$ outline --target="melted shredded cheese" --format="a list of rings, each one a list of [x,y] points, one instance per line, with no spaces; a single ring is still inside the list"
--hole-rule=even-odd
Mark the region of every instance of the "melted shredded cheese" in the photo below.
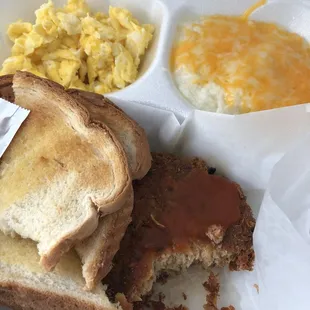
[[[242,17],[245,19],[248,19],[249,17],[254,11],[267,3],[267,0],[260,0],[245,11]]]
[[[310,45],[300,36],[282,29],[274,24],[248,20],[243,17],[221,16],[217,15],[204,18],[199,22],[184,25],[181,30],[180,37],[172,51],[171,65],[174,72],[185,69],[196,77],[192,81],[193,85],[207,86],[210,82],[219,85],[225,92],[225,104],[232,107],[238,105],[238,113],[243,113],[299,104],[310,102]]]

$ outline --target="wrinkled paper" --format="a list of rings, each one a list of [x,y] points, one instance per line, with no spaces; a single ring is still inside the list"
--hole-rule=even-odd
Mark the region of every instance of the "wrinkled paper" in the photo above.
[[[264,310],[287,309],[310,310],[310,300],[308,296],[310,272],[310,137],[310,116],[308,104],[236,116],[222,115],[199,111],[194,111],[181,125],[172,113],[133,103],[118,101],[118,105],[145,128],[153,150],[175,152],[184,156],[198,156],[204,159],[220,173],[239,183],[244,189],[257,220],[257,224],[254,236],[254,246],[256,254],[255,270],[251,272],[230,272],[226,270],[216,270],[219,274],[221,282],[220,307],[232,305],[238,310]],[[202,283],[208,279],[208,273],[198,267],[193,267],[186,272],[170,279],[164,286],[158,283],[155,287],[154,298],[161,292],[166,296],[165,302],[168,306],[183,304],[191,310],[202,309],[206,296]],[[186,301],[183,297],[183,292],[188,296]]]
[[[13,139],[13,138],[23,122],[27,117],[30,111],[7,101],[1,98],[0,99],[0,159],[3,154]]]

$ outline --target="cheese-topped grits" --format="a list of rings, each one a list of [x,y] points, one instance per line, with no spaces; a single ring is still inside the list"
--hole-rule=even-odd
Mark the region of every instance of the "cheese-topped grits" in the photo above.
[[[301,36],[289,32],[274,24],[255,21],[251,21],[244,17],[216,16],[205,17],[200,21],[184,25],[180,30],[179,36],[172,51],[171,64],[177,86],[186,98],[199,109],[216,112],[235,114],[293,105],[310,102],[310,46]]]
[[[66,87],[83,89],[103,94],[123,88],[137,79],[139,64],[153,36],[154,27],[148,24],[142,25],[136,20],[128,10],[110,6],[108,14],[99,12],[95,13],[91,12],[84,0],[69,0],[66,6],[56,9],[52,1],[42,5],[39,9],[35,11],[36,19],[34,24],[20,20],[10,25],[7,32],[10,39],[13,43],[11,56],[5,60],[0,71],[0,75],[15,73],[17,69],[31,72],[42,77],[46,77],[59,83]]]

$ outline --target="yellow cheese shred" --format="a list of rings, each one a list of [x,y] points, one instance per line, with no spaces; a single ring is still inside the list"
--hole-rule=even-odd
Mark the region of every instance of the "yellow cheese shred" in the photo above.
[[[248,20],[243,17],[223,16],[218,15],[204,18],[198,22],[184,25],[180,33],[180,38],[173,48],[171,56],[171,66],[173,71],[184,68],[189,72],[196,75],[197,79],[193,83],[203,86],[209,83],[216,83],[225,90],[225,103],[231,107],[237,104],[241,113],[256,111],[310,102],[310,46],[301,36],[287,31],[274,24]]]
[[[249,8],[245,11],[242,17],[245,19],[248,19],[249,17],[255,10],[264,5],[267,3],[267,0],[259,0],[258,2],[254,4]]]

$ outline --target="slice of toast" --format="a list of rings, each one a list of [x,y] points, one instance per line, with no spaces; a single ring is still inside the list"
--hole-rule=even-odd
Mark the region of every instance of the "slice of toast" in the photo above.
[[[123,146],[127,156],[129,166],[134,179],[140,179],[145,176],[151,166],[151,155],[149,146],[146,135],[143,129],[120,109],[101,95],[72,89],[67,92],[88,109],[92,119],[103,122],[110,127]],[[80,256],[83,263],[83,275],[86,281],[86,289],[92,289],[101,280],[105,277],[112,267],[112,261],[115,254],[118,251],[120,242],[124,235],[127,227],[131,219],[131,213],[133,205],[133,199],[129,199],[126,203],[122,210],[100,219],[97,230],[88,238],[80,242],[75,248]]]
[[[132,192],[131,180],[126,155],[121,145],[110,129],[105,124],[91,122],[87,111],[58,84],[35,76],[25,72],[18,72],[14,75],[13,86],[16,103],[32,111],[4,155],[0,165],[1,174],[0,185],[0,229],[7,234],[18,234],[25,238],[31,239],[37,242],[42,265],[49,271],[56,265],[63,253],[67,252],[78,240],[82,240],[91,235],[98,225],[98,209],[103,215],[115,212],[123,206]]]
[[[72,89],[67,90],[67,92],[83,105],[89,112],[92,120],[101,122],[107,125],[113,132],[122,145],[127,157],[129,166],[133,179],[140,179],[144,177],[151,167],[151,158],[150,149],[145,131],[122,110],[115,105],[109,100],[103,96],[94,93]]]
[[[81,263],[76,253],[72,250],[63,256],[53,272],[45,272],[39,263],[40,258],[37,252],[36,245],[33,241],[19,238],[11,238],[0,232],[0,305],[4,305],[10,307],[15,310],[35,310],[39,309],[50,310],[58,309],[73,310],[116,310],[121,308],[109,301],[101,284],[96,287],[93,292],[87,292],[83,290],[84,280],[81,273]]]
[[[90,237],[80,242],[75,248],[82,261],[82,273],[86,283],[86,290],[93,290],[100,281],[109,273],[112,268],[112,262],[115,255],[119,249],[121,241],[131,220],[131,215],[133,207],[133,194],[127,201],[121,210],[107,216],[100,218],[98,227]]]

